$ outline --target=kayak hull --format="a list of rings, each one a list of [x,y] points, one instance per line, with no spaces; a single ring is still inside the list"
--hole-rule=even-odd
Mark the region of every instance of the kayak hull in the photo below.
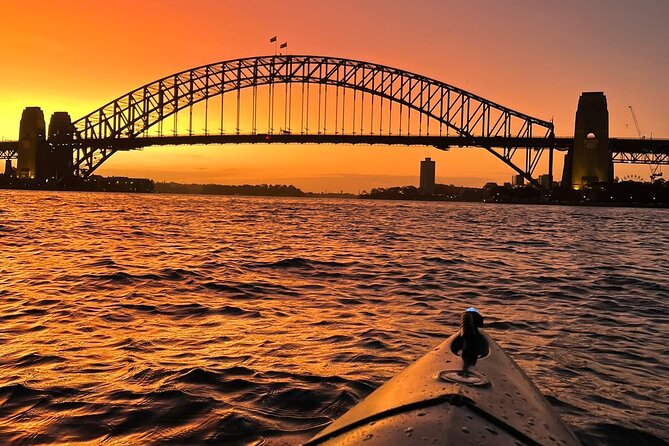
[[[481,355],[473,366],[469,366],[466,374],[462,372],[465,364],[459,353],[462,343],[459,333],[454,335],[378,389],[309,441],[307,445],[407,445],[540,445],[575,446],[580,444],[547,401],[525,374],[484,331],[480,329]]]

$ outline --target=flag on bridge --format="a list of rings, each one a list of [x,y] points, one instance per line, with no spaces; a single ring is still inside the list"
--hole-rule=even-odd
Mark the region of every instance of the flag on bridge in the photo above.
[[[270,43],[275,43],[277,40],[277,36],[273,36],[275,37],[270,38]]]
[[[287,48],[288,44],[289,43],[285,42],[280,45],[280,49],[284,49]]]

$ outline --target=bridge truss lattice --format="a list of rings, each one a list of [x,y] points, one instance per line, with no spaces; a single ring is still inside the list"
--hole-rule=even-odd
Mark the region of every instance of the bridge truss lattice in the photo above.
[[[219,136],[222,143],[234,135],[268,135],[267,139],[251,137],[250,142],[280,142],[281,138],[269,138],[273,135],[291,135],[291,142],[300,142],[300,136],[311,142],[333,143],[361,136],[367,144],[388,144],[388,136],[401,143],[397,137],[459,137],[465,145],[483,147],[536,185],[533,174],[545,150],[554,148],[554,128],[552,123],[526,115],[445,83],[416,74],[387,66],[349,59],[315,56],[278,55],[224,61],[187,70],[159,79],[127,93],[74,122],[74,174],[87,177],[118,150],[129,150],[141,146],[140,138],[152,138],[155,144],[170,144],[170,137],[202,135],[210,137]],[[432,145],[447,150],[448,144],[439,144],[439,138],[428,138]],[[524,143],[523,147],[515,145],[520,141]]]

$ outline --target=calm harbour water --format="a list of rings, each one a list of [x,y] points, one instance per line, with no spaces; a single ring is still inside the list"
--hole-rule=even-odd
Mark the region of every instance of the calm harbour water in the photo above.
[[[665,444],[669,437],[669,210],[557,207],[338,200],[0,191],[0,444],[152,445],[247,444],[300,444],[453,332],[462,309],[475,304],[486,318],[489,333],[519,363],[586,444]]]

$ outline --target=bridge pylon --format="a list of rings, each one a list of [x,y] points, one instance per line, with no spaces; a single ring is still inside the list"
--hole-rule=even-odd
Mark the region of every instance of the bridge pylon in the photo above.
[[[563,185],[567,185],[571,188],[577,190],[591,183],[604,182],[610,182],[613,178],[613,164],[609,141],[609,115],[606,97],[603,92],[583,92],[579,100],[576,116],[573,147],[569,151],[566,158],[563,174]]]
[[[17,168],[17,177],[27,179],[38,179],[46,163],[46,134],[44,114],[40,107],[26,107],[23,112],[20,123]]]
[[[20,125],[16,175],[20,178],[34,180],[47,183],[71,177],[73,173],[73,152],[74,130],[70,116],[67,112],[56,112],[51,115],[47,134],[43,110],[38,107],[27,107],[23,112]]]
[[[50,119],[48,131],[49,155],[49,164],[47,168],[47,178],[55,180],[66,180],[74,174],[73,167],[73,150],[72,146],[74,139],[74,127],[69,113],[65,112],[54,112]]]

